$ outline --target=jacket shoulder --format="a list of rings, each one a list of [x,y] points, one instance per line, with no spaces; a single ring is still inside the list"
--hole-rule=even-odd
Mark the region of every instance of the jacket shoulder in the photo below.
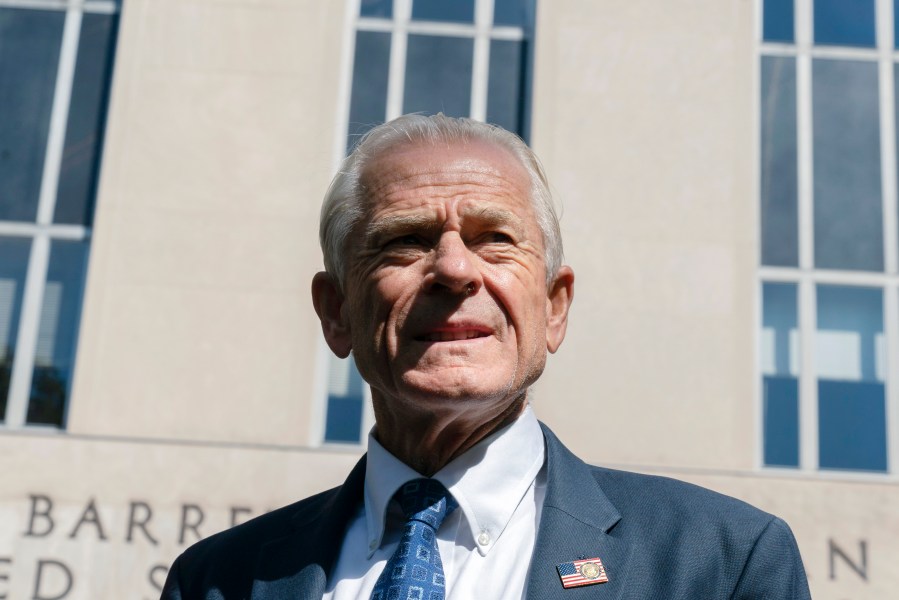
[[[759,598],[784,598],[808,600],[809,595],[805,572],[794,536],[784,521],[745,502],[699,486],[665,477],[590,467],[592,474],[605,493],[620,511],[622,519],[610,533],[628,537],[645,559],[674,572],[694,573],[690,582],[678,581],[684,593],[677,595],[672,583],[666,593],[671,597],[724,597],[740,600]]]
[[[206,598],[208,590],[217,589],[221,594],[228,590],[227,597],[240,597],[249,596],[249,590],[253,583],[256,560],[264,546],[270,542],[284,538],[329,509],[339,491],[339,487],[328,490],[265,514],[199,541],[188,548],[178,557],[170,570],[163,593],[163,598]]]
[[[591,466],[590,470],[599,485],[624,516],[628,513],[635,513],[643,517],[654,516],[653,521],[668,520],[680,523],[704,523],[711,527],[719,528],[723,524],[751,535],[761,533],[776,517],[753,506],[746,502],[700,486],[667,477]]]
[[[259,516],[197,542],[184,552],[184,557],[189,557],[191,561],[198,560],[202,557],[211,556],[218,558],[230,554],[232,550],[239,550],[245,557],[249,550],[257,548],[268,541],[282,537],[298,526],[302,525],[305,517],[311,518],[321,513],[341,488],[335,487]]]

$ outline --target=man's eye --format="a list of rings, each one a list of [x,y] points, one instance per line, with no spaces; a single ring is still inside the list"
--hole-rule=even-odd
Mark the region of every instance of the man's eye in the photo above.
[[[513,243],[513,239],[507,234],[500,232],[491,232],[486,236],[486,240],[490,243],[505,244],[509,244]]]
[[[417,235],[411,234],[400,236],[393,239],[389,242],[389,245],[394,246],[419,246],[424,243],[421,237]]]

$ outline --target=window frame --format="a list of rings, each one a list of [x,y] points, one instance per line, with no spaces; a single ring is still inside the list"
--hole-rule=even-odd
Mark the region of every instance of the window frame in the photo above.
[[[62,240],[88,242],[91,236],[91,225],[57,224],[53,222],[63,157],[83,16],[88,13],[103,14],[118,14],[120,9],[118,0],[0,0],[0,8],[55,11],[65,13],[47,140],[36,215],[32,222],[0,220],[0,236],[26,238],[32,240],[25,278],[5,415],[0,425],[0,431],[26,429],[60,432],[65,430],[71,397],[66,397],[61,426],[26,423],[34,372],[41,315],[47,282],[51,246],[53,241]],[[77,323],[73,344],[77,347],[79,327]],[[99,161],[102,156],[102,135],[100,147]]]
[[[761,212],[759,216],[755,311],[756,363],[754,371],[756,443],[755,461],[757,470],[792,476],[799,474],[825,478],[899,481],[899,232],[899,214],[897,200],[897,174],[895,72],[899,57],[894,41],[894,0],[875,0],[876,47],[814,46],[814,0],[794,0],[794,39],[792,43],[764,41],[763,0],[755,0],[755,26],[756,58],[754,67],[755,195],[761,209],[762,139],[761,58],[767,56],[793,57],[796,62],[797,183],[799,263],[797,267],[764,266],[761,261]],[[816,269],[814,263],[813,132],[812,61],[821,58],[876,62],[878,69],[880,144],[880,162],[884,265],[883,272],[827,269]],[[821,284],[878,288],[883,294],[883,318],[886,349],[885,397],[887,452],[885,472],[826,469],[819,466],[818,376],[815,355],[817,328],[817,308],[816,287]],[[762,384],[762,359],[763,287],[764,283],[791,283],[797,286],[799,377],[799,468],[766,465],[764,461],[764,390]]]

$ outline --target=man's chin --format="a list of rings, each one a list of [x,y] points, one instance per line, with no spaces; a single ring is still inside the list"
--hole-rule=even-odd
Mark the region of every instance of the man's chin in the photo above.
[[[402,379],[402,387],[399,391],[404,398],[414,401],[418,405],[426,406],[452,403],[457,404],[490,402],[500,400],[508,396],[511,388],[508,379],[495,381],[478,370],[474,370],[468,374],[454,372],[452,378],[427,376],[419,374],[407,373]]]

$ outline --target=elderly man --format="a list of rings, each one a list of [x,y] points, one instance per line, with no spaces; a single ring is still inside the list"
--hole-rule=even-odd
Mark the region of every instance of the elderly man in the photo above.
[[[371,385],[376,425],[369,438],[369,451],[341,486],[202,541],[186,551],[173,565],[163,592],[163,599],[265,598],[441,600],[546,598],[671,599],[801,599],[810,597],[802,565],[791,531],[781,520],[733,499],[677,481],[586,466],[538,423],[528,403],[528,389],[541,374],[547,356],[563,342],[575,275],[562,261],[560,232],[544,175],[535,156],[516,136],[489,125],[439,116],[405,116],[373,129],[347,158],[324,200],[320,232],[326,270],[312,279],[313,300],[327,344],[341,358],[352,352],[362,377]]]

